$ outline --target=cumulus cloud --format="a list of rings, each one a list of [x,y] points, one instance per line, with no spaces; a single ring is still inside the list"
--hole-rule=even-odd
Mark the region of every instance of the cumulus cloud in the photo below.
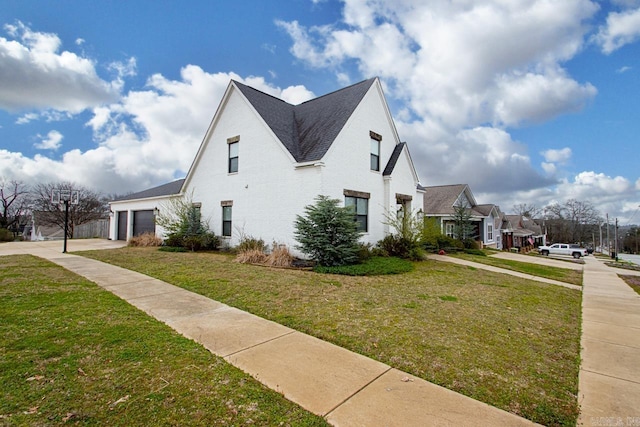
[[[570,147],[566,147],[561,149],[550,149],[545,151],[541,153],[544,158],[546,162],[559,163],[566,163],[570,159],[572,155],[572,151]]]
[[[56,150],[61,147],[61,142],[63,138],[62,134],[56,130],[51,130],[46,136],[38,135],[37,136],[40,140],[40,142],[35,143],[34,147],[41,150]]]
[[[547,120],[566,113],[578,111],[598,94],[593,84],[575,81],[561,64],[576,55],[583,46],[589,20],[599,8],[590,0],[569,0],[554,4],[544,1],[497,1],[451,2],[439,1],[420,3],[408,0],[380,1],[345,0],[342,21],[320,26],[306,27],[296,21],[276,23],[292,37],[291,53],[309,66],[333,70],[341,84],[355,80],[350,65],[356,63],[359,79],[376,75],[381,77],[387,95],[404,106],[395,119],[400,133],[409,143],[423,182],[429,185],[464,181],[480,192],[496,187],[506,191],[525,190],[550,184],[557,168],[548,161],[542,166],[544,174],[532,166],[526,146],[511,139],[506,128]]]
[[[12,39],[0,37],[0,81],[0,108],[13,112],[28,109],[49,109],[72,113],[77,113],[100,104],[117,100],[119,85],[106,81],[97,76],[94,61],[69,51],[60,51],[62,43],[58,36],[54,34],[33,31],[19,21],[16,25],[5,25],[4,29]]]
[[[301,102],[315,96],[303,86],[281,88],[271,85],[262,77],[256,76],[242,77],[234,73],[208,73],[198,66],[188,65],[181,69],[180,78],[176,80],[168,79],[160,74],[153,74],[146,82],[145,90],[131,90],[122,97],[120,101],[95,107],[86,125],[92,131],[96,144],[95,148],[84,151],[76,149],[64,152],[58,160],[39,154],[32,158],[0,149],[0,176],[8,176],[28,182],[43,182],[65,180],[78,182],[88,187],[111,193],[120,193],[139,190],[164,183],[185,175],[188,170],[210,122],[231,79],[239,81],[277,97],[293,102]],[[54,149],[56,140],[59,144],[63,136],[52,130],[41,142],[41,149]]]
[[[620,12],[611,12],[607,17],[606,24],[600,27],[599,31],[593,39],[600,45],[602,50],[605,54],[609,54],[613,52],[627,44],[634,42],[640,38],[640,7]]]

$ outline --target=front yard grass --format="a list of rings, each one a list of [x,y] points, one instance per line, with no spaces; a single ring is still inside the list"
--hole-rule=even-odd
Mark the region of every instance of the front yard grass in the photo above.
[[[116,250],[86,252],[82,255],[141,272],[344,347],[458,392],[546,425],[575,425],[578,413],[577,392],[578,385],[581,296],[579,291],[457,265],[433,261],[415,263],[413,271],[399,275],[366,277],[320,274],[308,271],[275,269],[234,263],[229,255],[218,253],[168,253],[149,248],[124,248]]]
[[[561,268],[504,259],[487,256],[479,256],[461,253],[449,255],[470,261],[493,266],[531,275],[559,281],[566,283],[582,286],[583,272],[578,270]]]
[[[0,426],[100,425],[118,426],[189,425],[254,425],[325,426],[326,422],[287,400],[200,346],[94,284],[54,264],[32,256],[4,256],[0,261]]]

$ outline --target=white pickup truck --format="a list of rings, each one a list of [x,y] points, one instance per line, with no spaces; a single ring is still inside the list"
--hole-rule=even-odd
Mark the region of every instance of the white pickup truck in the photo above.
[[[542,255],[548,256],[549,255],[563,255],[572,256],[577,259],[584,256],[588,256],[588,249],[582,248],[578,245],[572,244],[557,243],[549,246],[538,246],[538,252]]]

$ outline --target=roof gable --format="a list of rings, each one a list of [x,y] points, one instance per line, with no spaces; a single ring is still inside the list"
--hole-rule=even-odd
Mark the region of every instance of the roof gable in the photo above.
[[[464,192],[467,186],[466,184],[459,184],[455,185],[450,185],[425,187],[424,202],[424,210],[425,214],[454,214],[454,207],[458,199]]]
[[[356,108],[377,78],[372,78],[295,106],[236,81],[232,82],[241,92],[297,162],[305,162],[319,160],[324,156]]]

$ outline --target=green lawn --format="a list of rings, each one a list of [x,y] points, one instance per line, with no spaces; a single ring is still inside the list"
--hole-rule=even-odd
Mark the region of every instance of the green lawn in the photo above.
[[[546,425],[575,425],[578,412],[577,398],[581,304],[581,293],[574,290],[443,262],[431,261],[416,263],[413,272],[389,276],[359,277],[320,274],[308,271],[278,269],[234,263],[229,255],[218,253],[169,253],[150,248],[125,248],[117,250],[86,252],[82,254],[138,271],[331,342],[448,388]]]
[[[13,426],[77,425],[142,426],[166,425],[195,426],[209,425],[316,426],[327,425],[325,421],[283,398],[279,393],[270,390],[194,342],[181,336],[168,327],[92,283],[52,263],[30,256],[7,256],[0,259],[0,425]]]
[[[582,280],[583,276],[582,271],[566,268],[562,268],[547,266],[531,263],[510,260],[499,258],[458,253],[450,256],[497,267],[531,275],[559,281],[566,283],[582,286]]]

